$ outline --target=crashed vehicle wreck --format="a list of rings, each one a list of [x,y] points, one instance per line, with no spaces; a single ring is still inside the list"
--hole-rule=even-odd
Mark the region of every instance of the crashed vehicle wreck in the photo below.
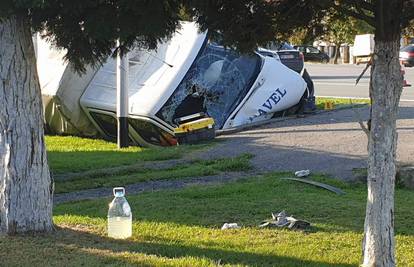
[[[200,32],[195,23],[183,23],[181,28],[169,41],[159,44],[156,50],[135,49],[129,52],[129,119],[129,133],[131,142],[141,146],[168,146],[177,144],[173,130],[176,126],[175,119],[202,111],[215,120],[215,130],[224,130],[270,119],[277,113],[299,105],[303,99],[307,86],[300,74],[288,68],[275,58],[263,56],[257,53],[243,55],[209,40],[207,32]],[[84,76],[79,76],[62,60],[64,51],[56,52],[43,41],[38,40],[38,65],[45,110],[45,123],[49,130],[55,133],[91,136],[99,134],[110,141],[116,139],[116,59],[110,58],[99,68],[88,68]],[[48,60],[49,66],[56,65],[52,74],[46,70],[49,68],[41,65]]]

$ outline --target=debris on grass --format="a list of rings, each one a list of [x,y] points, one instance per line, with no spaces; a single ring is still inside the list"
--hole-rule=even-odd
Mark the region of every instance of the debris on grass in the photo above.
[[[272,213],[272,219],[261,222],[259,226],[261,228],[274,228],[272,227],[284,228],[300,230],[305,230],[309,229],[311,225],[310,222],[303,220],[297,219],[292,216],[290,216],[284,211],[282,211],[278,213]]]
[[[345,194],[345,192],[338,188],[330,185],[314,181],[306,179],[296,178],[282,178],[280,179],[296,181],[313,185],[330,191],[335,193],[339,195],[341,195]]]
[[[306,177],[310,175],[310,170],[299,170],[301,171],[296,171],[295,174],[296,177]]]
[[[240,229],[241,227],[236,223],[224,223],[224,224],[221,229],[221,230],[234,229]]]

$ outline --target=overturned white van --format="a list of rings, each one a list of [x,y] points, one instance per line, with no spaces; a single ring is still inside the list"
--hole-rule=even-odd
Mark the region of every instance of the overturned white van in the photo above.
[[[173,130],[177,118],[199,112],[204,112],[214,119],[216,130],[228,129],[251,123],[270,119],[277,112],[285,110],[299,103],[306,90],[306,84],[299,74],[291,70],[272,57],[264,57],[257,54],[243,55],[230,49],[226,49],[218,44],[210,41],[206,32],[200,33],[195,23],[183,23],[181,28],[168,42],[160,43],[157,49],[151,51],[139,49],[132,50],[129,54],[129,126],[131,141],[141,146],[166,146],[176,144]],[[91,122],[101,135],[108,139],[116,139],[116,68],[115,59],[109,58],[105,64],[97,70],[89,69],[86,75],[81,77],[73,73],[68,66],[57,79],[61,82],[54,82],[55,88],[46,90],[49,105],[46,105],[45,120],[47,125],[49,121],[60,121],[60,124],[48,124],[49,128],[59,133],[65,132],[61,124],[68,123],[72,131],[77,131],[82,135],[88,135],[94,131],[87,123]],[[42,64],[42,58],[38,58],[39,64]],[[52,120],[52,115],[59,118]],[[69,83],[67,77],[72,78]],[[79,104],[84,112],[80,111]]]

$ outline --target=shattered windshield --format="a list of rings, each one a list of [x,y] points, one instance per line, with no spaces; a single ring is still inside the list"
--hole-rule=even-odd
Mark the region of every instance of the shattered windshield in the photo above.
[[[204,112],[215,120],[216,128],[221,128],[224,124],[228,117],[242,100],[253,84],[261,68],[261,59],[257,54],[242,55],[232,50],[224,48],[214,43],[207,42],[180,84],[166,103],[156,115],[173,126],[177,118],[186,116],[200,112]]]

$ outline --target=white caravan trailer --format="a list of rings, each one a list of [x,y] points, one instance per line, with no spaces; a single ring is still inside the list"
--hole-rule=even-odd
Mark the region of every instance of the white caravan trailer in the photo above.
[[[66,51],[52,48],[45,40],[41,39],[39,35],[35,35],[34,40],[35,49],[37,60],[37,67],[42,94],[42,102],[43,102],[46,131],[50,133],[57,134],[79,135],[86,136],[96,136],[98,133],[94,126],[82,110],[79,100],[85,89],[98,70],[88,67],[85,74],[80,77],[63,59]]]
[[[227,129],[255,122],[268,120],[277,112],[285,110],[299,103],[306,89],[306,84],[299,74],[291,70],[272,57],[264,57],[257,54],[243,55],[209,41],[207,33],[199,32],[195,23],[183,23],[181,29],[167,42],[159,44],[158,48],[152,51],[136,49],[129,53],[129,131],[131,141],[143,146],[167,146],[176,144],[173,129],[177,118],[203,111],[214,119],[216,130]],[[114,140],[116,136],[116,68],[115,59],[111,58],[95,72],[92,79],[88,77],[80,79],[88,81],[79,100],[83,111],[103,137]]]

